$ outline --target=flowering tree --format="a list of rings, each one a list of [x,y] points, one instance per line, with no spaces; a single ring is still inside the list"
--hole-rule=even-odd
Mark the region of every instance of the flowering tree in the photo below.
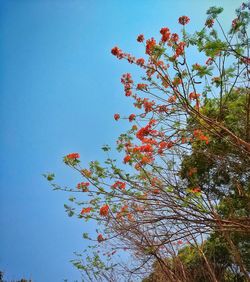
[[[142,72],[142,82],[135,83],[130,73],[124,74],[121,79],[126,96],[133,101],[135,112],[126,117],[121,118],[119,113],[114,115],[115,122],[126,118],[131,125],[129,130],[118,137],[116,149],[123,155],[123,164],[112,158],[111,148],[104,145],[103,150],[108,154],[104,164],[94,161],[83,167],[78,153],[72,153],[64,157],[64,163],[84,176],[84,181],[77,184],[75,188],[63,188],[52,182],[54,189],[78,193],[79,197],[70,197],[72,205],[64,205],[70,216],[76,214],[79,218],[96,221],[100,226],[95,239],[84,233],[84,238],[97,242],[93,247],[93,256],[88,256],[83,260],[82,253],[73,263],[85,273],[86,279],[95,280],[117,281],[123,277],[129,281],[145,277],[151,268],[155,270],[145,281],[214,281],[249,281],[250,262],[248,253],[250,225],[249,215],[250,179],[250,139],[249,40],[247,32],[250,4],[244,3],[236,12],[236,16],[228,33],[221,26],[218,16],[224,9],[212,6],[207,12],[208,17],[203,28],[190,36],[186,27],[190,20],[187,16],[181,16],[178,21],[182,28],[180,34],[174,33],[164,26],[160,31],[160,41],[153,38],[146,40],[142,34],[136,39],[145,49],[146,57],[136,58],[132,55],[124,52],[117,46],[110,51],[117,58],[138,66]],[[131,255],[130,262],[125,264],[118,260],[119,252],[125,252]],[[53,181],[54,175],[48,174],[48,180]],[[195,59],[191,56],[192,52],[197,52]],[[201,271],[197,272],[197,264]],[[124,259],[129,257],[125,254]]]

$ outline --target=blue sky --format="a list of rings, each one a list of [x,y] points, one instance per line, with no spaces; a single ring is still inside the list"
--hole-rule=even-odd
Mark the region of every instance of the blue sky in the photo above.
[[[37,282],[57,282],[67,278],[69,282],[79,279],[80,275],[68,261],[74,257],[72,252],[83,250],[87,244],[82,238],[82,233],[88,231],[90,227],[80,220],[68,218],[63,206],[69,195],[51,190],[41,173],[55,171],[59,184],[76,184],[79,178],[62,163],[62,157],[68,153],[79,152],[83,162],[104,158],[100,147],[104,144],[114,144],[114,140],[126,127],[126,123],[118,123],[113,120],[113,113],[131,114],[132,109],[128,101],[123,95],[119,77],[126,72],[136,73],[135,67],[115,59],[110,53],[110,49],[116,44],[126,51],[142,56],[144,52],[135,40],[139,33],[144,33],[146,37],[158,35],[161,27],[168,26],[171,30],[179,32],[180,27],[177,23],[178,16],[187,15],[192,19],[187,29],[193,31],[204,23],[206,9],[213,5],[223,6],[225,10],[221,22],[228,26],[231,21],[234,9],[243,1],[233,0],[177,0],[129,0],[125,1],[111,0],[78,0],[1,0],[0,5],[0,122],[0,151],[0,227],[0,270],[4,271],[6,279],[30,278]]]

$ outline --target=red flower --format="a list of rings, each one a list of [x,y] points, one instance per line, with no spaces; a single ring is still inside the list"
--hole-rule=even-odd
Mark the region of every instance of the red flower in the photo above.
[[[177,98],[176,95],[173,95],[168,98],[168,103],[175,103]]]
[[[137,90],[147,90],[147,84],[141,83],[139,84],[137,84]]]
[[[114,114],[114,118],[117,122],[120,118],[120,115],[118,114]]]
[[[143,42],[144,40],[144,36],[145,35],[142,34],[138,35],[137,40],[139,42]]]
[[[143,152],[153,152],[153,149],[151,145],[149,144],[145,145],[144,145],[140,147],[140,151]]]
[[[146,61],[142,58],[138,58],[140,59],[137,59],[136,64],[140,66],[143,66],[145,62]]]
[[[156,42],[154,38],[150,38],[152,39],[148,39],[146,42],[146,54],[151,55],[152,52],[156,44]]]
[[[122,50],[120,49],[116,46],[111,49],[111,53],[115,56],[120,59],[122,59],[123,55]]]
[[[213,63],[213,59],[212,58],[208,58],[207,62],[206,60],[206,65],[211,65]]]
[[[198,187],[196,187],[190,190],[192,191],[190,192],[195,193],[200,193],[201,191],[202,190]]]
[[[207,19],[205,23],[205,25],[209,28],[211,28],[212,27],[214,23],[214,19],[210,18],[212,19]]]
[[[189,178],[190,177],[194,174],[197,173],[197,168],[193,167],[195,168],[190,168],[190,169],[187,174],[188,174]]]
[[[123,160],[125,164],[130,161],[131,157],[130,155],[126,155]]]
[[[178,56],[183,54],[184,52],[184,48],[186,44],[184,43],[186,42],[180,42],[177,46],[176,50],[176,54],[177,58]]]
[[[105,240],[103,236],[101,235],[103,234],[99,234],[97,238],[98,243],[100,243]]]
[[[171,34],[169,29],[165,27],[166,28],[162,28],[160,31],[160,32],[162,35],[161,41],[164,42],[168,41],[170,37]]]
[[[125,189],[126,187],[126,183],[125,182],[117,181],[111,186],[114,188]]]
[[[66,157],[69,159],[75,159],[80,158],[80,155],[77,153],[70,153],[72,154],[68,154]]]
[[[136,115],[135,114],[131,114],[129,117],[129,121],[131,122],[135,119]]]
[[[104,205],[100,208],[100,215],[103,216],[107,216],[109,211],[109,206],[106,204]]]
[[[89,191],[88,190],[88,186],[91,184],[88,182],[80,182],[82,183],[78,183],[77,186],[78,189],[81,189],[85,192]]]
[[[81,212],[81,215],[83,215],[87,213],[92,212],[90,211],[94,208],[90,207],[86,207],[88,208],[83,208]]]
[[[200,96],[201,95],[194,92],[191,92],[189,95],[190,100],[197,100]]]
[[[182,82],[181,78],[177,77],[176,76],[172,82],[174,86],[177,86],[182,83]]]
[[[185,25],[189,23],[190,22],[190,18],[186,16],[181,16],[178,20],[181,25]]]
[[[171,37],[171,40],[176,43],[179,39],[179,38],[178,34],[174,33],[173,33]]]
[[[159,189],[155,189],[151,192],[153,192],[153,194],[159,194],[160,192],[160,190]]]

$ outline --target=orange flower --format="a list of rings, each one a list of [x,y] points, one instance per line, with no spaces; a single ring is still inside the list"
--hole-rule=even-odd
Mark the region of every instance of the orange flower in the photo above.
[[[106,204],[104,205],[100,208],[100,215],[103,216],[107,216],[109,211],[109,206]]]
[[[131,157],[130,155],[126,155],[123,160],[125,164],[130,161]]]
[[[117,181],[111,186],[114,188],[125,189],[126,185],[126,183],[125,182]]]
[[[160,192],[160,190],[159,189],[155,189],[151,192],[153,192],[153,194],[159,194]]]
[[[69,159],[75,159],[80,158],[80,157],[79,153],[70,153],[72,154],[68,154],[66,157]]]
[[[81,215],[83,215],[92,211],[93,208],[91,207],[86,207],[88,208],[83,208],[81,212]]]
[[[154,38],[150,38],[152,39],[148,39],[146,42],[146,54],[151,55],[152,52],[156,44],[156,42]]]
[[[89,192],[88,187],[90,184],[89,182],[80,182],[82,183],[78,183],[77,186],[78,189],[82,189],[83,192],[88,192],[88,190]]]
[[[161,35],[162,33],[162,39],[161,37],[162,42],[165,42],[169,40],[171,34],[169,29],[165,27],[166,28],[162,28],[160,31]]]
[[[200,187],[196,187],[190,190],[192,191],[190,192],[195,193],[200,193],[201,191]]]
[[[197,168],[193,167],[195,168],[190,168],[190,170],[188,172],[188,176],[190,176],[190,178],[193,174],[197,173]]]

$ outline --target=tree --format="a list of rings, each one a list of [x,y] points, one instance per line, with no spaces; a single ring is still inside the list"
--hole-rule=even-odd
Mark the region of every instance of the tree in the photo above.
[[[249,217],[250,177],[250,138],[249,41],[247,29],[250,19],[249,15],[250,3],[244,3],[236,12],[236,16],[228,33],[224,31],[218,19],[223,8],[211,7],[207,12],[208,17],[203,28],[191,35],[187,32],[186,27],[190,20],[187,16],[180,16],[179,23],[182,27],[181,36],[164,27],[160,30],[161,37],[159,41],[153,38],[145,40],[142,34],[138,36],[137,41],[145,46],[146,58],[137,58],[124,52],[118,47],[114,47],[111,51],[113,55],[139,67],[143,73],[142,82],[135,84],[131,74],[123,74],[121,81],[124,87],[125,95],[133,101],[136,110],[126,118],[133,126],[125,133],[121,134],[117,141],[117,149],[123,156],[123,164],[111,157],[111,148],[104,145],[103,150],[108,154],[104,164],[92,160],[88,167],[82,168],[79,153],[72,153],[64,157],[65,164],[80,173],[85,179],[74,188],[63,188],[53,182],[54,174],[45,175],[56,190],[80,193],[84,198],[71,197],[70,201],[76,206],[64,205],[69,216],[76,215],[80,218],[96,220],[102,230],[97,232],[96,245],[92,247],[94,256],[87,256],[84,264],[81,253],[73,262],[76,267],[82,270],[90,281],[96,280],[116,281],[122,277],[128,281],[144,276],[153,268],[154,272],[143,281],[234,281],[250,281],[249,248],[250,221]],[[128,252],[132,259],[130,265],[114,262],[118,251]],[[190,54],[189,50],[197,52],[196,62]],[[99,253],[103,246],[110,249],[105,253]],[[114,118],[117,122],[121,115],[115,114]],[[88,234],[84,234],[85,238],[94,241]]]

